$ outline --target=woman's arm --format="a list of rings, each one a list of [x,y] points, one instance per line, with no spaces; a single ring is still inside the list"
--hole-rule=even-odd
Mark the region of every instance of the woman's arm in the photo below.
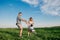
[[[21,19],[23,22],[27,23],[27,20],[23,19]]]

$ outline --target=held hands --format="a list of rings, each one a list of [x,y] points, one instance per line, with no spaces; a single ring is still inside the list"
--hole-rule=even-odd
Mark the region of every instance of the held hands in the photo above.
[[[28,26],[29,24],[27,20],[26,19],[25,22]]]
[[[28,21],[24,19],[21,20],[23,21],[28,25],[29,25]]]
[[[27,25],[27,20],[25,20],[25,21]]]

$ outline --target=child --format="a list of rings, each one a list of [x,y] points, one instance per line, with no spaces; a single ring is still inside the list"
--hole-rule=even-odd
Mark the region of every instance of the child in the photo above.
[[[33,27],[34,22],[32,17],[30,17],[28,23],[28,37],[31,33],[31,32],[35,33],[35,31]]]

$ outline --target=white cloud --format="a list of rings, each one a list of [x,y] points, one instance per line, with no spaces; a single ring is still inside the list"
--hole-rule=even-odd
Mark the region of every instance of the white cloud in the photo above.
[[[56,15],[54,16],[59,15],[60,17],[60,0],[43,0],[44,5],[40,7],[42,8],[41,9],[44,13],[54,15]]]
[[[35,7],[40,6],[40,10],[41,9],[43,13],[53,15],[57,16],[56,15],[60,16],[60,0],[23,0],[22,1],[34,6]],[[41,5],[41,1],[43,2],[43,5]]]
[[[38,6],[39,3],[38,0],[22,0],[22,1],[34,6],[34,7]]]

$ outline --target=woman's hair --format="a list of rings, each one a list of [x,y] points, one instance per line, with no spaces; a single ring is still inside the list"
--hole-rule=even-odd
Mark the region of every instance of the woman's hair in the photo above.
[[[17,13],[20,14],[22,14],[22,12]]]
[[[30,16],[29,21],[33,21],[33,18],[31,17]]]

